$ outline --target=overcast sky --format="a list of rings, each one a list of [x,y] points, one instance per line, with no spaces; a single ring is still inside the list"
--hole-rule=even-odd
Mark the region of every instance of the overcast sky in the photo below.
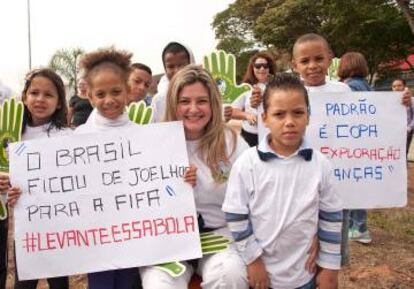
[[[46,66],[50,58],[57,49],[64,48],[80,47],[87,51],[102,47],[114,45],[118,48],[126,49],[134,53],[133,61],[143,62],[149,65],[155,73],[163,72],[161,54],[163,47],[170,41],[180,41],[186,44],[193,50],[197,62],[201,62],[202,56],[215,49],[216,42],[211,24],[215,14],[227,8],[234,0],[108,0],[30,0],[31,20],[32,68]],[[0,0],[0,81],[11,87],[14,92],[19,93],[22,87],[24,75],[28,70],[28,43],[27,0]]]

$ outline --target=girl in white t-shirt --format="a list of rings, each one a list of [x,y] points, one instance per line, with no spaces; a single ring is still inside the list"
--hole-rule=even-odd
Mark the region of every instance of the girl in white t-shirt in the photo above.
[[[53,71],[46,68],[33,70],[27,75],[22,95],[24,106],[23,129],[22,140],[60,136],[66,135],[72,133],[71,129],[66,129],[67,109],[65,89],[62,79]],[[61,289],[69,288],[68,277],[59,277],[57,278],[49,278],[47,280],[51,289]],[[16,273],[15,289],[35,289],[39,280],[31,280],[19,281]],[[22,192],[20,188],[12,187],[8,192],[8,202],[9,206],[14,206],[18,200]]]
[[[196,207],[199,218],[200,232],[210,231],[231,238],[231,234],[226,226],[225,217],[221,209],[227,184],[227,179],[232,165],[241,152],[248,148],[247,144],[231,130],[225,126],[222,117],[222,108],[221,97],[214,81],[209,73],[204,69],[200,67],[189,65],[178,72],[172,79],[167,96],[167,107],[164,121],[183,121],[191,172],[187,174],[186,181],[195,174],[194,191]],[[189,281],[194,271],[202,277],[201,288],[230,288],[239,289],[248,288],[245,265],[232,244],[227,250],[217,253],[204,256],[197,261],[194,268],[189,263],[185,261],[186,273],[176,278],[171,276],[155,267],[148,267],[140,268],[143,288],[172,289],[187,289]]]
[[[115,50],[114,48],[110,48],[89,53],[84,56],[81,61],[81,66],[84,71],[84,77],[88,84],[89,90],[89,99],[94,108],[86,123],[80,126],[76,129],[75,133],[87,133],[115,131],[122,127],[133,127],[137,125],[129,120],[125,107],[127,103],[129,90],[127,82],[129,73],[130,61],[132,54],[128,52]],[[137,272],[137,268],[126,268],[124,269],[112,270],[90,273],[88,275],[88,289],[131,289]]]

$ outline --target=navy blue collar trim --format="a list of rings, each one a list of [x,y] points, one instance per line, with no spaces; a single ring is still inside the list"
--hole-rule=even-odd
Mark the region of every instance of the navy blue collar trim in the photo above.
[[[281,158],[275,154],[271,152],[263,152],[258,149],[258,147],[256,147],[258,154],[259,158],[263,161],[268,161],[275,158]],[[305,148],[298,151],[298,155],[304,158],[305,161],[310,161],[312,160],[313,150],[309,148]]]

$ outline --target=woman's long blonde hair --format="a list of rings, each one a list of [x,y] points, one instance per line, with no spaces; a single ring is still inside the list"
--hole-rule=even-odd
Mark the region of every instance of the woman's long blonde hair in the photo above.
[[[216,182],[224,182],[220,175],[220,161],[227,165],[231,156],[235,150],[237,142],[235,132],[228,128],[223,121],[222,112],[222,105],[221,96],[216,84],[211,75],[204,68],[194,65],[188,65],[179,71],[172,79],[169,86],[167,97],[166,111],[164,121],[174,121],[178,119],[176,114],[179,100],[179,95],[184,87],[196,83],[201,83],[208,91],[210,99],[211,113],[211,119],[207,124],[203,135],[199,141],[198,154],[204,160],[211,171],[213,177]],[[231,131],[233,139],[231,152],[227,152],[225,135],[227,130]]]

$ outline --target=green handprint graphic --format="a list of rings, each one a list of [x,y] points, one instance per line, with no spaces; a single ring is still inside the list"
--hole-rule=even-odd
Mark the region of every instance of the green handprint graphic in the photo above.
[[[208,56],[204,56],[204,68],[208,70],[212,75],[216,82],[223,97],[223,103],[227,104],[231,104],[235,100],[244,93],[251,90],[251,86],[245,83],[241,85],[236,85],[236,61],[234,55],[228,54],[222,50],[218,50],[220,51],[213,52]]]
[[[200,236],[202,251],[203,255],[213,254],[227,250],[230,240],[226,237],[210,232],[208,233],[201,233]],[[175,278],[181,276],[185,272],[186,268],[182,263],[178,262],[171,262],[167,263],[161,264],[154,266],[157,268],[167,273],[171,276]]]
[[[338,58],[333,58],[330,67],[328,69],[327,75],[328,75],[330,80],[336,80],[338,79],[337,72],[339,65],[340,59]]]
[[[155,265],[155,267],[165,272],[171,276],[171,277],[176,278],[182,275],[186,270],[186,268],[182,263],[178,262],[168,262],[170,263],[166,263]]]
[[[9,168],[8,153],[7,149],[9,143],[16,142],[21,140],[21,135],[23,116],[23,104],[21,101],[17,101],[13,98],[9,99],[11,100],[6,99],[0,109],[0,173],[8,173]],[[7,211],[6,206],[0,198],[0,219],[3,220],[7,218]]]
[[[147,107],[144,101],[140,100],[142,101],[136,102],[134,102],[129,105],[127,109],[129,118],[132,121],[140,125],[144,125],[150,123],[152,119],[153,114],[153,110],[152,107]]]
[[[200,235],[202,250],[203,255],[213,254],[227,250],[230,242],[230,239],[226,237],[216,234],[212,232],[207,232],[209,233],[201,233]]]

